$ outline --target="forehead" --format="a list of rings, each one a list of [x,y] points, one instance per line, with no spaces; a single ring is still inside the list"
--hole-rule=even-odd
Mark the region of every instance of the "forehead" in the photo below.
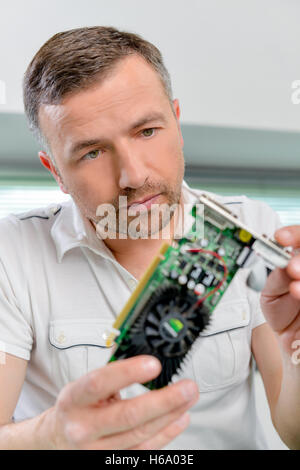
[[[168,111],[170,106],[169,101],[158,73],[141,57],[135,55],[126,57],[117,63],[110,74],[101,82],[97,82],[86,89],[66,97],[57,105],[43,105],[40,110],[40,116],[41,126],[45,127],[46,134],[51,138],[51,133],[58,135],[81,130],[84,134],[86,127],[104,126],[109,123],[120,124],[127,121],[130,116],[139,118],[141,113],[155,110]]]

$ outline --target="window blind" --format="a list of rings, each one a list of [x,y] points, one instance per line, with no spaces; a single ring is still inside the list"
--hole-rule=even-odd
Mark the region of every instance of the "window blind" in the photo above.
[[[58,203],[70,199],[70,196],[65,194],[55,186],[35,186],[27,185],[21,186],[7,185],[0,185],[0,218],[4,217],[9,214],[12,213],[18,214],[35,208],[46,206],[51,203]]]
[[[291,188],[261,187],[255,185],[223,184],[204,183],[200,185],[193,183],[192,187],[205,190],[224,195],[238,195],[243,194],[255,199],[264,201],[277,211],[281,220],[284,225],[295,224],[300,224],[300,191],[296,188]],[[54,184],[39,184],[31,182],[23,183],[8,183],[2,182],[0,185],[0,219],[11,213],[21,213],[31,209],[45,206],[51,203],[58,203],[62,201],[69,200],[70,196],[65,194]]]
[[[264,201],[277,212],[283,225],[289,225],[300,224],[300,190],[295,187],[291,188],[268,185],[244,184],[240,185],[237,183],[224,184],[204,183],[200,185],[198,184],[192,186],[222,195],[245,195],[253,199]]]

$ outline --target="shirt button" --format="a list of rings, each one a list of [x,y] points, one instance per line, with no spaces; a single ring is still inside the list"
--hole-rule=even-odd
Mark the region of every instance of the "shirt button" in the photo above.
[[[66,338],[64,334],[62,333],[58,336],[57,341],[59,344],[63,344],[65,342]]]
[[[55,206],[50,208],[50,213],[53,215],[57,212],[60,207],[61,206]]]

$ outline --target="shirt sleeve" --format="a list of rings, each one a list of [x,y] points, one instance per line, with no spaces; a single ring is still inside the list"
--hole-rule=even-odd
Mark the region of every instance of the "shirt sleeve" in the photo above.
[[[32,328],[29,320],[21,310],[19,303],[14,293],[12,282],[8,277],[8,276],[4,265],[0,258],[0,351],[3,353],[8,353],[26,360],[30,360],[30,353],[32,348],[33,338]]]
[[[260,306],[260,293],[255,291],[251,289],[249,289],[248,297],[251,311],[252,312],[251,319],[251,330],[252,330],[257,327],[266,322],[264,315]]]

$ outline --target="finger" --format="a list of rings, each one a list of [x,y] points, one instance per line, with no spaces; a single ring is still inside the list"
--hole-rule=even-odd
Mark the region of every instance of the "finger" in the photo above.
[[[168,414],[128,431],[116,434],[105,437],[84,447],[84,449],[94,449],[95,447],[99,450],[115,450],[113,449],[123,450],[132,448],[141,445],[156,436],[161,432],[169,425],[182,417],[186,412],[197,400],[195,399],[188,404]]]
[[[117,402],[108,408],[94,411],[95,421],[99,427],[99,421],[101,416],[101,423],[103,426],[103,430],[97,437],[101,435],[107,435],[132,429],[154,419],[171,412],[199,397],[199,391],[196,383],[191,380],[185,379],[173,384],[167,386],[162,389],[152,391],[134,398]]]
[[[293,279],[300,280],[300,255],[297,255],[293,257],[289,263],[286,269],[289,276]]]
[[[291,293],[292,285],[291,280],[285,269],[275,269],[269,276],[266,284],[261,294],[260,300],[262,309],[267,320],[274,330],[278,332],[284,329],[293,322],[299,311],[299,300],[295,298]]]
[[[293,297],[299,301],[300,299],[300,282],[298,281],[293,281],[290,286],[290,292]]]
[[[300,255],[293,257],[289,263],[287,267],[283,269],[279,268],[275,269],[268,277],[261,295],[277,298],[281,296],[290,292],[295,298],[299,298],[298,295],[298,282],[293,281],[300,281]],[[291,288],[293,284],[295,284],[295,288]]]
[[[180,419],[170,424],[163,430],[151,439],[141,444],[128,450],[156,450],[161,449],[167,445],[167,444],[173,440],[187,428],[190,422],[190,415],[186,412]]]
[[[134,383],[145,383],[158,376],[161,370],[161,364],[155,357],[143,355],[110,363],[103,367],[93,371],[87,374],[76,381],[69,384],[63,389],[58,399],[58,405],[62,410],[66,410],[72,407],[83,407],[95,404],[110,397],[115,394],[120,390]]]
[[[289,226],[283,227],[277,230],[274,235],[276,240],[281,244],[284,246],[291,246],[296,247],[294,248],[300,247],[300,226],[298,225],[291,225],[293,226]]]
[[[262,297],[267,296],[273,299],[273,297],[277,298],[289,292],[289,288],[291,281],[291,279],[286,270],[286,269],[277,268],[268,275],[264,288],[261,293]]]
[[[81,409],[79,414],[67,427],[66,432],[69,439],[77,444],[82,444],[97,440],[102,437],[116,434],[137,428],[147,423],[170,413],[175,412],[184,406],[188,408],[199,399],[199,391],[196,383],[190,380],[185,379],[159,390],[152,391],[131,399],[119,401],[104,407]]]

